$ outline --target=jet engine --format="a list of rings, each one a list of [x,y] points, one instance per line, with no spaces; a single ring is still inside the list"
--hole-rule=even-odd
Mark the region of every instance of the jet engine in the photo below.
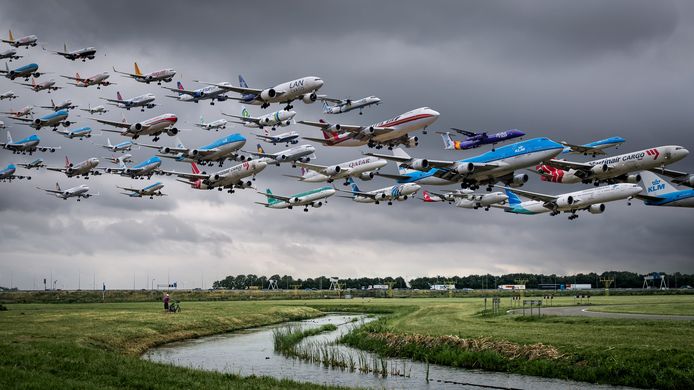
[[[262,122],[267,124],[268,123],[270,122],[270,118],[268,117],[267,117],[263,119]]]
[[[366,181],[370,180],[374,178],[375,174],[374,172],[364,172],[359,174],[359,179]]]
[[[271,88],[269,89],[263,90],[260,95],[261,99],[265,101],[269,100],[273,98],[277,95],[275,90]]]
[[[641,181],[641,177],[640,174],[629,174],[626,178],[626,182],[628,183],[635,184],[640,182]]]
[[[375,130],[373,126],[370,126],[370,127],[362,129],[360,132],[362,134],[367,136],[370,135],[374,134]]]
[[[172,150],[168,147],[162,147],[159,149],[160,153],[165,154],[169,154],[171,151]]]
[[[154,108],[156,105],[152,103],[150,103],[145,106],[149,109],[150,109]]]
[[[166,130],[166,133],[170,136],[174,136],[180,131],[177,128],[173,127]]]
[[[66,121],[62,122],[63,127],[67,128],[68,127],[72,124],[71,123],[70,121]]]
[[[423,170],[428,169],[429,165],[429,164],[428,160],[424,159],[415,159],[409,164],[412,169],[417,170]]]
[[[326,129],[326,131],[331,132],[339,132],[341,128],[341,125],[339,124],[335,124],[330,126]]]
[[[298,160],[303,163],[307,163],[311,161],[310,157],[302,157]]]
[[[281,122],[280,125],[284,126],[288,126],[292,124],[293,123],[289,120],[283,122]]]
[[[596,165],[591,168],[591,172],[594,174],[597,174],[605,172],[609,169],[608,168],[607,164],[604,164],[600,165]]]
[[[320,201],[316,203],[314,203],[313,202],[312,207],[316,208],[320,208],[323,204],[324,203]]]
[[[305,104],[310,104],[316,101],[317,99],[317,95],[314,91],[314,93],[308,94],[303,95],[302,100]]]
[[[195,149],[193,149],[187,152],[188,156],[193,157],[197,156],[200,153],[199,150]]]
[[[690,175],[682,182],[687,183],[688,186],[693,187],[694,187],[694,175]]]
[[[292,197],[294,198],[290,198],[289,201],[290,204],[296,204],[300,202],[300,199],[297,197]]]
[[[602,203],[598,204],[594,204],[589,207],[589,209],[588,209],[591,214],[600,214],[604,212],[606,207],[604,207],[606,206]]]
[[[279,156],[278,155],[278,160],[281,161],[285,161],[287,158],[287,156],[283,154]]]
[[[336,165],[326,168],[325,173],[328,176],[333,176],[339,173],[342,169],[339,165]]]
[[[529,180],[529,178],[527,174],[518,174],[514,175],[512,180],[510,184],[511,187],[519,187],[521,186]]]
[[[405,144],[406,147],[408,148],[412,148],[418,146],[418,137],[414,136],[409,138]]]
[[[38,126],[39,125],[41,124],[41,120],[37,118],[38,119],[34,119],[33,123]]]
[[[132,125],[131,124],[130,130],[132,131],[139,132],[143,129],[143,125],[140,123],[136,123]]]
[[[565,207],[570,206],[575,203],[574,202],[574,198],[570,195],[566,196],[566,195],[561,197],[556,200],[556,203],[558,207]]]
[[[474,170],[474,164],[470,162],[466,163],[462,162],[457,162],[459,163],[456,163],[453,169],[459,174],[463,175],[472,173]]]
[[[33,72],[33,76],[36,78],[39,78],[41,74],[42,73],[36,72],[34,74]],[[35,46],[34,44],[33,46]]]
[[[243,182],[242,180],[237,186],[237,187],[242,188],[250,188],[252,186],[252,182],[250,181]]]

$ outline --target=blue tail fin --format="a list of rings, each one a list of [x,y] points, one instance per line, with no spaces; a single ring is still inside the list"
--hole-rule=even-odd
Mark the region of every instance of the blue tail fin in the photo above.
[[[239,75],[239,86],[243,88],[248,88],[248,85],[242,75]]]
[[[522,203],[522,201],[518,196],[518,195],[513,192],[510,188],[506,187],[505,189],[506,195],[507,193],[509,205],[514,206],[518,205]]]
[[[347,181],[350,185],[351,186],[352,192],[356,193],[361,192],[357,185],[353,179],[352,177],[349,177]]]

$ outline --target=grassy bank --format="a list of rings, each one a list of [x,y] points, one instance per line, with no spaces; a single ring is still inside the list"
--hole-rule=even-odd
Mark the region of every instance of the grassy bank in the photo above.
[[[337,326],[333,324],[324,324],[318,327],[305,329],[298,327],[287,326],[275,329],[273,332],[273,338],[274,350],[283,354],[286,356],[294,356],[294,349],[299,342],[305,338],[327,332],[336,330]]]

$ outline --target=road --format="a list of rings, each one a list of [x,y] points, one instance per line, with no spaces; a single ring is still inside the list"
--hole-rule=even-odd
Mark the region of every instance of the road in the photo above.
[[[641,320],[669,320],[694,321],[694,316],[678,315],[637,314],[631,313],[602,312],[592,311],[588,310],[599,306],[570,306],[568,307],[543,307],[541,311],[543,315],[574,316],[580,316],[596,318],[638,319]],[[509,311],[514,314],[522,314],[522,308]],[[529,313],[529,308],[525,310]]]

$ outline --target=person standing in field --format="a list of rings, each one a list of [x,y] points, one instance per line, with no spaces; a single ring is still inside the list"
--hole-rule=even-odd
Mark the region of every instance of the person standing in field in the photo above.
[[[170,297],[168,293],[167,292],[163,298],[164,308],[164,309],[167,313],[169,309],[169,303]]]

